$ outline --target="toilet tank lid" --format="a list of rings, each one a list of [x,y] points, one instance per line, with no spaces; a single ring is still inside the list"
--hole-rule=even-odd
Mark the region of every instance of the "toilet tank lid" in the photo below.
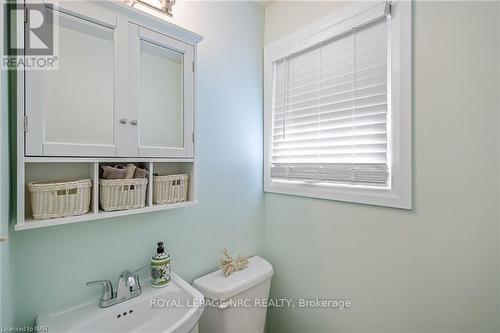
[[[272,277],[273,271],[271,264],[264,259],[258,256],[250,257],[248,267],[241,271],[236,272],[226,277],[224,275],[221,269],[208,274],[197,279],[193,282],[193,286],[201,292],[205,297],[213,299],[228,299]]]

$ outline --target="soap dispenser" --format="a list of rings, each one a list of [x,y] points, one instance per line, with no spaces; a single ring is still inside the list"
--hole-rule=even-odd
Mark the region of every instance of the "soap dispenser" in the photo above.
[[[171,260],[170,255],[166,253],[162,242],[158,242],[156,252],[151,260],[151,266],[152,286],[156,288],[160,288],[166,286],[170,282],[171,264]]]

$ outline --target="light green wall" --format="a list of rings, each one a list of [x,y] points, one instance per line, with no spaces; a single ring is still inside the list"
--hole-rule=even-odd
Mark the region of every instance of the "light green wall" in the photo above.
[[[8,83],[8,72],[0,69],[0,155],[2,158],[0,160],[0,235],[9,237],[9,206],[10,202],[9,197],[9,140]],[[13,320],[12,292],[10,257],[10,241],[8,240],[0,243],[0,327],[6,327],[11,325]],[[5,1],[0,2],[0,53],[3,56],[7,41],[4,34],[7,22],[4,9]]]
[[[498,332],[498,251],[499,107],[498,103],[499,75],[498,61],[499,21],[498,2],[449,2],[419,1],[414,4],[413,136],[414,154],[414,209],[409,211],[272,194],[265,194],[266,252],[275,269],[272,290],[273,297],[343,297],[352,299],[352,309],[344,311],[290,309],[275,309],[269,313],[269,332]],[[306,23],[308,17],[314,19],[329,14],[341,4],[330,3],[330,12],[327,4],[278,2],[266,9],[266,42],[270,42]]]
[[[87,298],[98,298],[99,290],[85,286],[86,281],[97,279],[116,279],[124,268],[134,269],[147,263],[154,249],[155,241],[163,240],[173,258],[173,269],[190,283],[195,278],[216,268],[222,246],[246,254],[262,254],[263,244],[262,141],[262,94],[261,61],[263,38],[264,14],[262,7],[250,2],[178,2],[174,8],[174,23],[199,33],[205,37],[198,50],[198,114],[197,112],[199,205],[182,209],[17,232],[13,232],[12,237],[15,284],[15,325],[33,324],[37,313],[65,306]]]
[[[138,267],[146,263],[157,240],[164,240],[174,259],[175,270],[188,281],[215,268],[219,249],[224,246],[241,253],[261,254],[265,244],[266,255],[275,268],[272,297],[344,297],[352,299],[353,308],[342,313],[323,310],[272,310],[269,317],[269,332],[432,332],[497,332],[498,258],[498,207],[499,161],[489,153],[499,151],[498,82],[498,3],[419,2],[414,5],[414,210],[408,211],[271,194],[262,195],[262,119],[261,50],[263,34],[263,10],[252,3],[220,2],[178,2],[173,22],[205,35],[199,50],[198,117],[199,205],[191,208],[21,232],[11,232],[13,272],[15,279],[15,324],[32,324],[38,312],[66,306],[77,301],[98,296],[98,291],[84,286],[85,281],[100,278],[115,279],[122,269]],[[266,43],[336,10],[343,3],[279,2],[266,8]],[[2,149],[2,162],[8,153]]]
[[[0,108],[0,156],[2,156],[0,163],[0,235],[7,237],[11,236],[9,233],[9,208],[10,202],[9,183],[9,132],[8,130],[9,126],[7,89],[8,83],[7,77],[8,72],[0,70],[0,99],[1,103]],[[8,240],[0,243],[0,327],[5,327],[11,325],[13,318],[12,297],[11,245],[11,239],[6,239]]]

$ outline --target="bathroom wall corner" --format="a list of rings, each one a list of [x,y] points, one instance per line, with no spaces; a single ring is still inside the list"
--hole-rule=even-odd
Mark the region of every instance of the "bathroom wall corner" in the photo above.
[[[10,198],[9,141],[9,111],[10,107],[9,102],[9,84],[10,72],[4,70],[0,70],[0,236],[7,237],[7,240],[0,242],[0,326],[5,328],[12,326],[14,318],[13,282],[11,264],[11,246],[9,225],[10,217]],[[5,0],[0,1],[0,34],[1,38],[0,47],[0,55],[4,56],[4,50],[8,41],[7,36],[7,28],[9,21],[5,11]]]

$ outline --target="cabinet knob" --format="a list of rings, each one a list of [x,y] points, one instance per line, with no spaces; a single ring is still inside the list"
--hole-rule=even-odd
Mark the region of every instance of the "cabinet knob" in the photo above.
[[[132,119],[131,121],[130,119],[130,124],[135,126],[136,124],[137,126],[138,122],[136,119]]]
[[[120,119],[120,123],[122,124],[126,124],[127,122],[127,118],[124,117]]]

